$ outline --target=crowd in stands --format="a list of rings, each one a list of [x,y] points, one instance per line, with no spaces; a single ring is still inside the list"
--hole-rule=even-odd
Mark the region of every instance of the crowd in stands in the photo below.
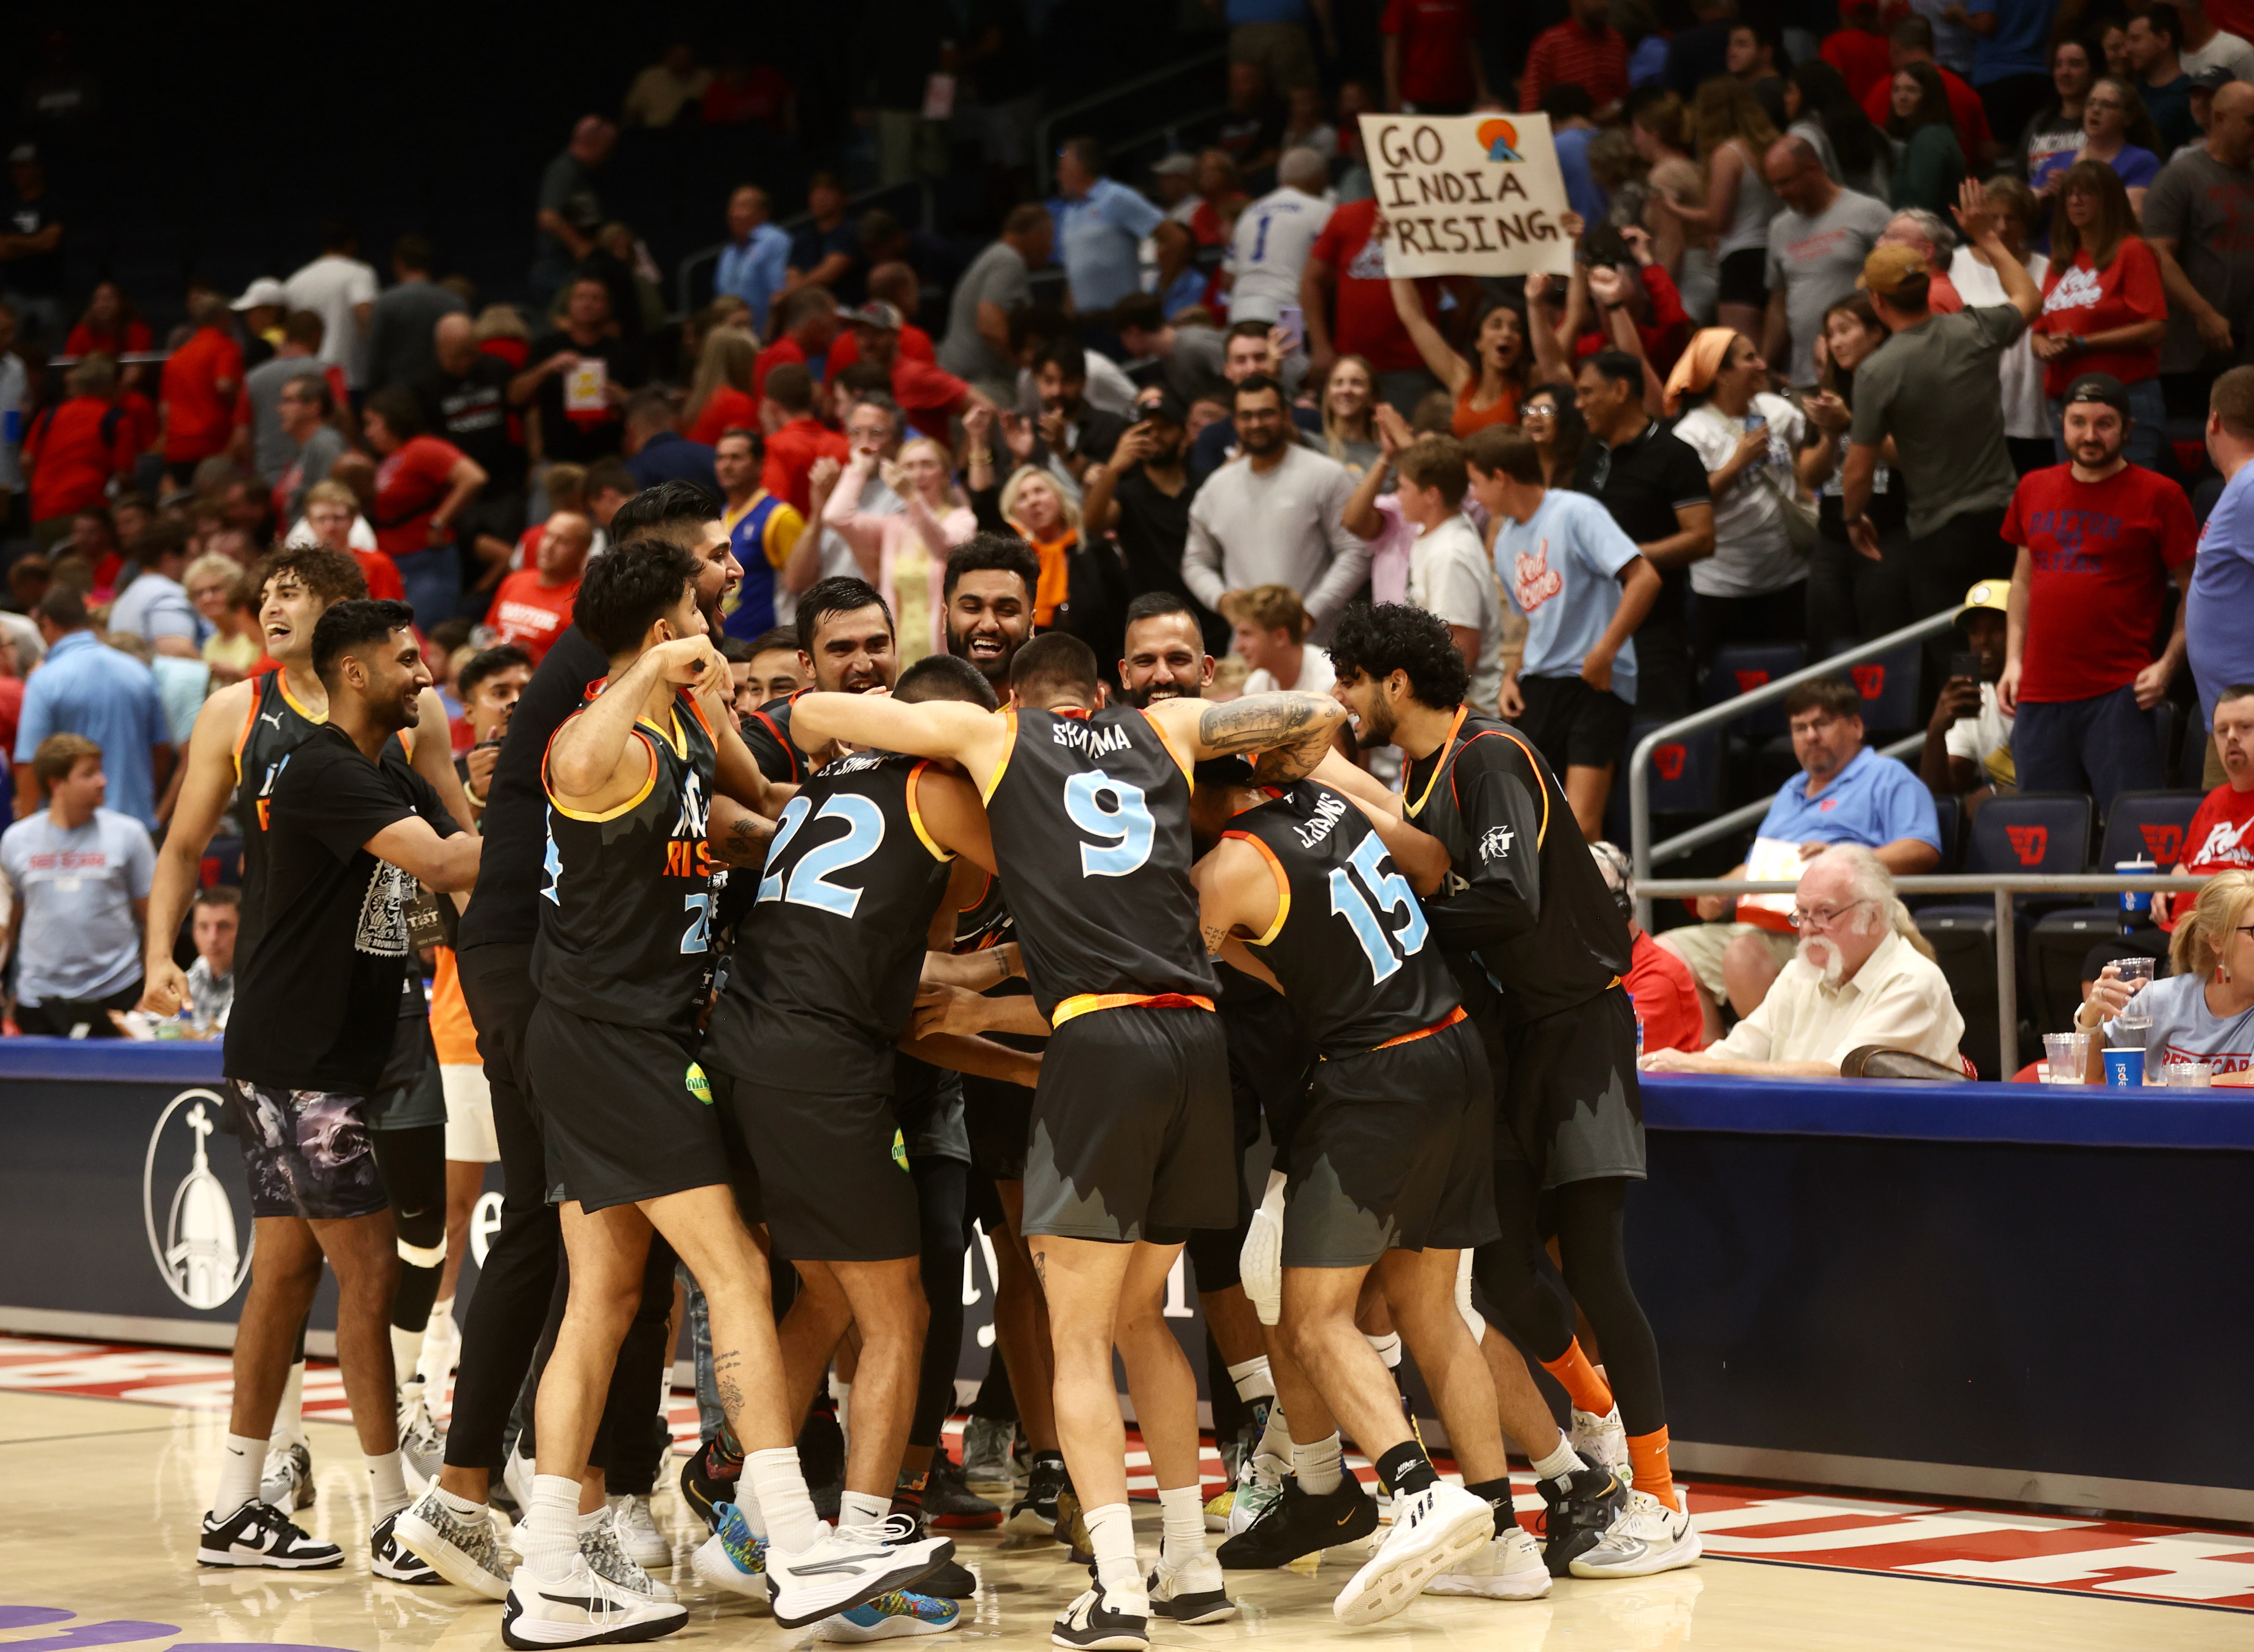
[[[348,550],[376,594],[410,602],[448,695],[469,659],[504,644],[535,663],[569,624],[578,580],[621,503],[658,481],[689,480],[722,498],[742,575],[725,620],[748,701],[797,676],[775,631],[824,575],[866,577],[896,612],[903,664],[952,644],[942,593],[949,550],[983,530],[1020,536],[1040,559],[1034,619],[1119,660],[1128,603],[1162,590],[1193,603],[1218,665],[1208,693],[1329,686],[1325,642],[1351,603],[1409,600],[1441,616],[1466,657],[1478,707],[1516,722],[1558,772],[1590,841],[1624,835],[1615,798],[1634,730],[1667,723],[1729,692],[1728,651],[1782,643],[1811,663],[1945,610],[1957,628],[1924,650],[1906,762],[1869,743],[1862,690],[1844,670],[1784,702],[1794,760],[1736,875],[1798,879],[1799,893],[1664,910],[1636,945],[1651,1060],[1748,1071],[1835,1070],[1850,1038],[1954,1061],[1964,1021],[1891,879],[1942,866],[1956,821],[2012,791],[2117,798],[2183,784],[2210,789],[2181,861],[2202,872],[2254,868],[2254,46],[2243,0],[1847,0],[1831,8],[1727,0],[1572,0],[1506,55],[1473,3],[1387,3],[1374,43],[1338,40],[1345,13],[1305,0],[1218,0],[1230,60],[1178,149],[1126,165],[1066,122],[1046,199],[1035,189],[1025,17],[1003,3],[980,40],[883,52],[866,109],[881,183],[934,177],[965,136],[1009,194],[972,234],[916,230],[822,170],[790,201],[755,178],[710,202],[709,300],[670,315],[676,281],[618,219],[607,168],[620,128],[752,121],[792,134],[798,101],[777,70],[676,48],[632,78],[618,114],[587,114],[540,177],[515,180],[535,254],[517,290],[481,295],[423,234],[399,235],[381,273],[340,221],[306,263],[228,292],[193,284],[169,331],[146,321],[170,296],[65,281],[70,223],[32,142],[14,147],[0,247],[0,733],[12,755],[16,829],[6,837],[18,1027],[45,994],[98,1003],[125,983],[33,960],[41,853],[96,820],[115,898],[88,917],[89,877],[49,914],[96,951],[126,931],[201,698],[262,667],[258,560],[284,543]],[[1358,115],[1490,108],[1548,115],[1572,203],[1572,276],[1390,278]],[[2187,1038],[2245,1025],[2237,909],[2205,896],[2176,965],[2231,986],[2182,1010]],[[924,89],[942,71],[976,119],[966,129]],[[2089,1014],[2118,1007],[2118,985],[2093,964]]]

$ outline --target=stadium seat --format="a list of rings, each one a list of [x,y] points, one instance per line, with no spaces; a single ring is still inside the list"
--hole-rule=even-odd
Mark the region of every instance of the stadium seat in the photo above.
[[[1934,871],[1945,875],[1956,868],[1963,831],[1964,811],[1962,798],[1955,794],[1935,795],[1934,802],[1941,845],[1941,858]]]
[[[1921,646],[1913,642],[1879,658],[1843,667],[1844,673],[1854,681],[1863,699],[1862,714],[1867,736],[1876,744],[1885,736],[1901,734],[1916,728]]]
[[[1718,730],[1708,729],[1678,741],[1665,742],[1655,749],[1652,759],[1650,805],[1654,814],[1710,812],[1718,807],[1721,761],[1720,737]],[[1630,754],[1659,724],[1648,721],[1631,726],[1627,743]],[[1614,797],[1625,804],[1628,789],[1625,783],[1614,788]]]
[[[2045,914],[2035,925],[2028,941],[2026,970],[2031,1005],[2045,1017],[2039,1024],[2052,1031],[2062,1026],[2081,1000],[2082,966],[2090,947],[2120,931],[2118,898],[2089,901]],[[2184,833],[2203,796],[2195,791],[2123,792],[2115,798],[2101,842],[2089,870],[2105,871],[2139,856],[2166,868],[2180,857]]]
[[[1996,966],[1996,917],[1993,910],[1966,906],[1928,910],[1915,915],[1919,928],[1932,946],[1965,1028],[1959,1045],[1963,1054],[1973,1062],[1983,1079],[2000,1076],[2001,1060],[1998,1037]]]
[[[2174,784],[2184,788],[2201,788],[2211,738],[2210,731],[2203,716],[2195,711],[2184,719],[2177,751],[2172,755]]]
[[[1992,798],[1973,818],[1964,868],[1967,873],[1993,875],[2017,874],[2053,875],[2075,874],[2083,871],[2092,834],[2093,806],[2087,795],[2062,793],[2015,793]]]
[[[1709,666],[1703,693],[1704,704],[1712,706],[1759,688],[1802,668],[1806,664],[1805,649],[1801,644],[1732,644],[1718,648]],[[1759,709],[1727,726],[1732,737],[1757,742],[1785,735],[1788,728],[1781,701]]]

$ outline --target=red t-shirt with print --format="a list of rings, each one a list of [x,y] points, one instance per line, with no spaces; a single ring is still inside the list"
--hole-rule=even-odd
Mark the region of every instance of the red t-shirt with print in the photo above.
[[[428,435],[413,436],[380,463],[377,471],[374,522],[381,551],[394,559],[430,548],[430,516],[449,492],[451,472],[465,456],[452,443]]]
[[[825,456],[836,458],[841,467],[850,460],[850,450],[845,436],[802,415],[788,422],[767,438],[761,484],[766,491],[787,501],[804,517],[810,510],[810,471],[816,461]]]
[[[2188,875],[2254,869],[2254,788],[2240,792],[2226,781],[2207,795],[2185,831],[2176,870]],[[2195,896],[2191,895],[2171,896],[2156,894],[2153,899],[2154,917],[2163,930],[2172,931]]]
[[[160,398],[164,412],[164,457],[169,464],[192,464],[225,450],[234,426],[234,406],[243,376],[242,352],[233,340],[214,328],[206,327],[200,330],[166,361],[160,383]]]
[[[500,641],[523,646],[536,666],[555,641],[570,624],[580,581],[574,579],[560,586],[545,585],[537,568],[527,568],[507,576],[497,589],[486,622],[499,632]]]
[[[2140,237],[2126,237],[2104,270],[2096,268],[2086,247],[2079,251],[2070,267],[2054,262],[2045,276],[2043,309],[2030,325],[2030,331],[2087,337],[2167,317],[2168,309],[2156,255]],[[2089,373],[2109,373],[2124,385],[2155,377],[2159,370],[2160,344],[2141,349],[2084,351],[2044,365],[2045,396],[2061,398],[2076,378]]]
[[[2139,466],[2129,464],[2100,483],[2079,483],[2068,464],[2045,468],[2021,478],[2001,529],[2003,539],[2028,551],[2032,565],[2019,697],[2034,704],[2093,698],[2124,687],[2157,657],[2154,639],[2170,575],[2195,554],[2197,530],[2188,498],[2178,484]]]
[[[1378,373],[1414,371],[1424,365],[1395,309],[1384,264],[1382,242],[1375,235],[1379,209],[1374,198],[1340,205],[1331,214],[1312,246],[1311,257],[1322,261],[1333,273],[1332,344],[1337,354],[1361,356]],[[1437,316],[1437,294],[1432,282],[1419,282],[1428,317]]]

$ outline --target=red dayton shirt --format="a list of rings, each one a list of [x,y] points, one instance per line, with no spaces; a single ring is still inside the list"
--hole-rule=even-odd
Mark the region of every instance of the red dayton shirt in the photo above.
[[[1624,36],[1607,25],[1593,35],[1569,18],[1537,34],[1528,53],[1521,85],[1519,108],[1538,110],[1544,93],[1553,85],[1575,82],[1584,87],[1599,108],[1624,98],[1628,90],[1628,49]],[[1466,59],[1474,47],[1467,38],[1460,49]]]
[[[1399,92],[1405,101],[1429,108],[1447,106],[1468,107],[1476,88],[1470,66],[1475,45],[1476,21],[1472,0],[1389,0],[1379,24],[1382,35],[1399,37]],[[1625,90],[1625,50],[1622,46],[1621,88]],[[1592,87],[1592,94],[1600,104],[1606,100]]]
[[[2188,498],[2179,484],[2131,464],[2100,483],[2077,483],[2068,464],[2039,470],[2020,479],[2000,533],[2006,541],[2026,548],[2033,561],[2019,698],[2033,704],[2093,698],[2124,687],[2155,659],[2154,638],[2170,575],[2194,557],[2197,531]]]
[[[69,515],[101,501],[111,475],[131,472],[136,455],[132,421],[123,406],[100,398],[81,394],[42,412],[33,420],[22,444],[22,457],[32,469],[29,485],[31,518],[34,524]]]
[[[430,516],[450,491],[452,471],[466,456],[452,443],[430,436],[416,436],[382,460],[377,471],[374,519],[380,551],[395,559],[430,548]]]
[[[1312,245],[1310,256],[1325,263],[1334,274],[1331,343],[1338,355],[1360,355],[1377,373],[1420,371],[1424,361],[1395,310],[1385,268],[1382,240],[1376,234],[1379,208],[1375,199],[1362,199],[1334,208]],[[1437,317],[1437,284],[1420,282],[1428,317]]]
[[[2185,830],[2177,871],[2189,875],[2234,870],[2254,870],[2254,789],[2239,792],[2227,781],[2208,793]],[[2153,896],[2154,919],[2163,930],[2172,932],[2196,896]]]
[[[1669,950],[1658,945],[1648,932],[1639,931],[1632,946],[1631,966],[1626,979],[1637,1017],[1644,1026],[1644,1053],[1663,1049],[1699,1050],[1704,1044],[1703,1014],[1698,1000],[1695,978],[1688,965]]]
[[[545,585],[537,568],[528,568],[508,575],[496,590],[486,620],[500,634],[499,641],[523,646],[536,666],[556,639],[571,623],[580,582],[576,578],[558,586]]]
[[[242,352],[235,342],[214,327],[202,327],[165,362],[158,392],[164,413],[164,457],[169,464],[192,464],[225,450],[234,422],[235,400],[241,390],[243,373]]]
[[[2168,309],[2156,255],[2143,239],[2132,235],[2123,239],[2108,266],[2096,269],[2086,247],[2079,250],[2070,268],[2053,261],[2044,279],[2044,307],[2030,325],[2030,331],[2085,337],[2168,317]],[[2085,351],[2044,364],[2045,396],[2061,398],[2076,378],[2090,373],[2109,373],[2125,385],[2155,377],[2159,372],[2160,343],[2141,349]]]

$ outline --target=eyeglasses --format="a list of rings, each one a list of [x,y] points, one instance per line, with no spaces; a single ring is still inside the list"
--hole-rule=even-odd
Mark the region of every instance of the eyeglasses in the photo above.
[[[1522,413],[1522,422],[1530,422],[1536,419],[1550,420],[1558,417],[1558,411],[1554,407],[1544,404],[1536,404],[1527,407]]]
[[[1856,908],[1871,903],[1866,898],[1835,908],[1814,911],[1796,909],[1788,914],[1788,920],[1795,931],[1827,930]]]

